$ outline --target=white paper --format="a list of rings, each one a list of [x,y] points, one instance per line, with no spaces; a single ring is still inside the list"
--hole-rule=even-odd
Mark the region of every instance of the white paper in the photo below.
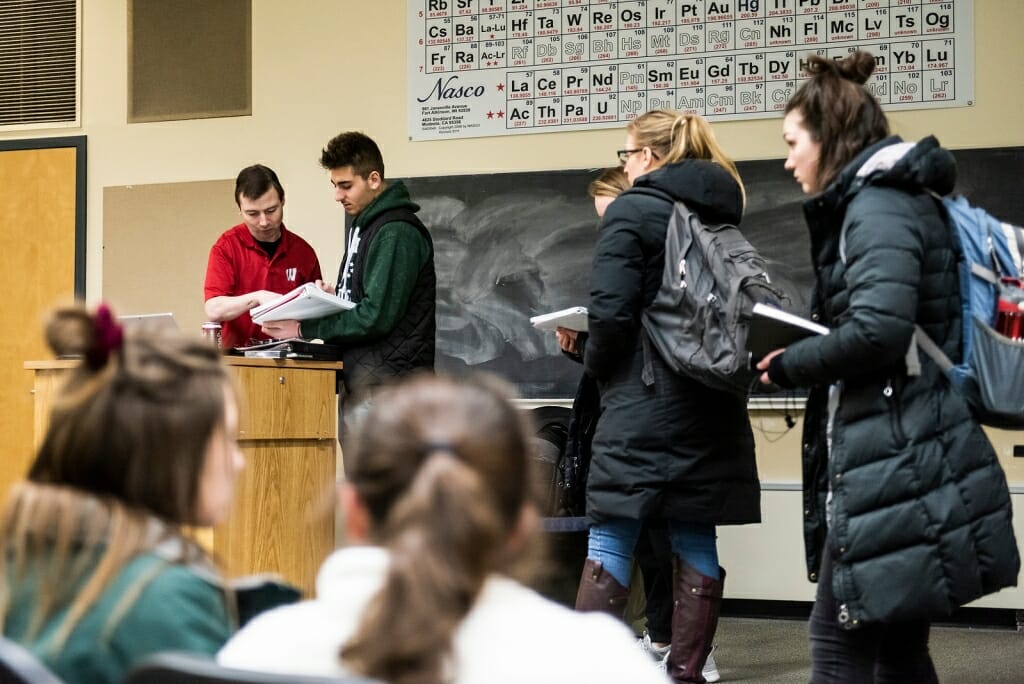
[[[323,291],[313,283],[306,283],[279,298],[251,310],[250,314],[254,323],[261,324],[267,321],[284,320],[305,320],[318,318],[345,310],[351,309],[356,305],[352,302]]]
[[[586,307],[573,307],[562,310],[529,318],[531,323],[537,329],[552,330],[561,327],[571,330],[584,332],[588,330],[587,311]]]
[[[802,328],[816,334],[823,335],[827,335],[831,331],[827,327],[797,315],[789,313],[778,308],[760,303],[755,303],[752,309],[753,314],[763,316],[777,320],[792,326]]]

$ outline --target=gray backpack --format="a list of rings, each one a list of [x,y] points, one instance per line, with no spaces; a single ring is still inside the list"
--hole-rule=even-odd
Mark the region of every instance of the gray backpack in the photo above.
[[[644,193],[659,196],[674,204],[665,240],[665,263],[662,282],[653,302],[643,313],[642,322],[646,334],[643,339],[645,357],[643,379],[648,386],[654,382],[650,358],[650,344],[675,372],[692,378],[712,388],[746,396],[759,373],[751,369],[746,343],[752,306],[757,302],[782,306],[787,297],[771,285],[764,259],[735,226],[730,224],[706,225],[683,203],[653,189],[643,188]]]

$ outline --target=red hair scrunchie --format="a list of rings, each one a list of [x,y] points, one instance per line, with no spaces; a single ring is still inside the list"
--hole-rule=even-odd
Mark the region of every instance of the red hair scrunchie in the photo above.
[[[94,342],[85,355],[88,366],[94,370],[98,370],[106,364],[112,351],[121,349],[124,336],[123,328],[115,319],[109,307],[105,304],[101,304],[97,310],[94,319]]]

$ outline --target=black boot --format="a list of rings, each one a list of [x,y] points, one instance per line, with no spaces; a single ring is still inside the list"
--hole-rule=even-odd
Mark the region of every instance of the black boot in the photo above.
[[[609,573],[604,570],[602,563],[588,558],[585,562],[579,586],[575,607],[577,611],[586,612],[596,611],[608,613],[621,621],[624,616],[624,612],[629,594],[629,588],[623,586]]]
[[[717,627],[723,593],[725,570],[719,567],[720,579],[716,580],[701,574],[682,560],[677,558],[677,570],[674,581],[674,606],[672,620],[672,636],[671,647],[667,662],[667,671],[673,682],[688,682],[702,684],[706,682],[701,672],[711,648]]]

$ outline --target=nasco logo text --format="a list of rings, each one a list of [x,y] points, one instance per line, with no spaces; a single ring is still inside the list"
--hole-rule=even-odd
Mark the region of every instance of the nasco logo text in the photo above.
[[[486,88],[482,85],[472,86],[463,86],[456,83],[459,77],[453,75],[446,79],[442,78],[438,78],[431,91],[424,97],[416,99],[420,104],[432,99],[439,101],[465,99],[480,97],[484,94]]]

